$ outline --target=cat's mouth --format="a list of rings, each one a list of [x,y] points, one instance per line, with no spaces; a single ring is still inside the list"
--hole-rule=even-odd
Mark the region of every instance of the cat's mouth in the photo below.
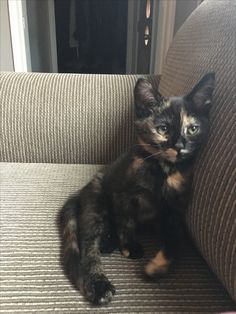
[[[192,151],[187,149],[182,149],[178,151],[178,150],[172,148],[168,148],[168,149],[162,151],[161,150],[160,157],[172,163],[179,162],[183,161],[192,156]]]
[[[193,151],[188,149],[180,149],[178,152],[177,159],[180,160],[186,159],[190,157],[192,155]]]
[[[181,154],[179,155],[186,155],[190,153],[191,152],[187,149],[181,149],[179,153]]]
[[[140,136],[138,139],[139,145],[141,145],[144,150],[150,154],[150,155],[145,158],[147,159],[152,157],[158,159],[164,159],[172,163],[179,162],[184,160],[188,158],[192,155],[193,151],[192,149],[184,148],[179,149],[171,148],[160,148],[159,144],[148,143],[144,141]]]

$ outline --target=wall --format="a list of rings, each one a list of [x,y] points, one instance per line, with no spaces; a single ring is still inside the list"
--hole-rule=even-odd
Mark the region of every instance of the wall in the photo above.
[[[14,71],[14,67],[12,50],[11,39],[10,31],[9,18],[8,7],[7,0],[0,0],[0,71]]]
[[[32,72],[52,72],[51,53],[50,35],[49,28],[48,2],[49,1],[28,0],[26,1],[27,9],[27,13],[29,33],[29,38],[31,57]]]
[[[192,12],[197,7],[200,2],[199,0],[176,0],[176,13],[175,18],[174,35]]]

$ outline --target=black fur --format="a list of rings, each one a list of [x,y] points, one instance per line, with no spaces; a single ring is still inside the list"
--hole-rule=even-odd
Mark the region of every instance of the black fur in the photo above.
[[[87,299],[96,304],[104,304],[109,303],[116,291],[103,272],[100,260],[100,252],[110,252],[118,246],[122,254],[130,258],[140,258],[144,254],[141,245],[137,242],[136,235],[137,227],[144,224],[152,224],[158,232],[161,243],[160,253],[162,260],[158,255],[151,263],[147,275],[161,274],[167,270],[169,264],[177,254],[178,248],[183,232],[183,214],[188,202],[190,192],[192,167],[195,156],[208,131],[208,117],[214,84],[214,74],[210,73],[203,78],[193,89],[189,94],[182,97],[172,97],[165,99],[156,91],[147,79],[139,79],[134,90],[136,116],[137,144],[110,166],[106,171],[99,173],[79,192],[65,203],[61,213],[61,228],[63,243],[63,258],[66,271],[71,281],[83,292]]]

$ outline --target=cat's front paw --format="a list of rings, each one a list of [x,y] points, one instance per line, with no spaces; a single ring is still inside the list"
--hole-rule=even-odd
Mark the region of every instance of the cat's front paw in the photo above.
[[[142,246],[139,243],[135,242],[130,242],[123,246],[120,250],[122,255],[128,258],[134,259],[138,259],[143,257],[144,254]]]
[[[170,264],[171,264],[171,261],[167,258],[162,250],[160,250],[152,260],[146,265],[145,270],[146,275],[147,275],[152,278],[161,277],[168,273]]]
[[[84,285],[84,291],[85,295],[89,301],[97,305],[104,305],[110,303],[115,293],[115,289],[114,287],[106,277],[105,275],[101,274],[94,274],[89,276]]]

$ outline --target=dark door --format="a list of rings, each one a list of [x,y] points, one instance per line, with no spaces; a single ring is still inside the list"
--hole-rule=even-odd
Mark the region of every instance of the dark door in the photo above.
[[[127,22],[128,0],[55,0],[56,34],[57,38],[58,60],[58,66],[59,72],[92,73],[125,73],[126,69],[126,51],[127,29]]]

